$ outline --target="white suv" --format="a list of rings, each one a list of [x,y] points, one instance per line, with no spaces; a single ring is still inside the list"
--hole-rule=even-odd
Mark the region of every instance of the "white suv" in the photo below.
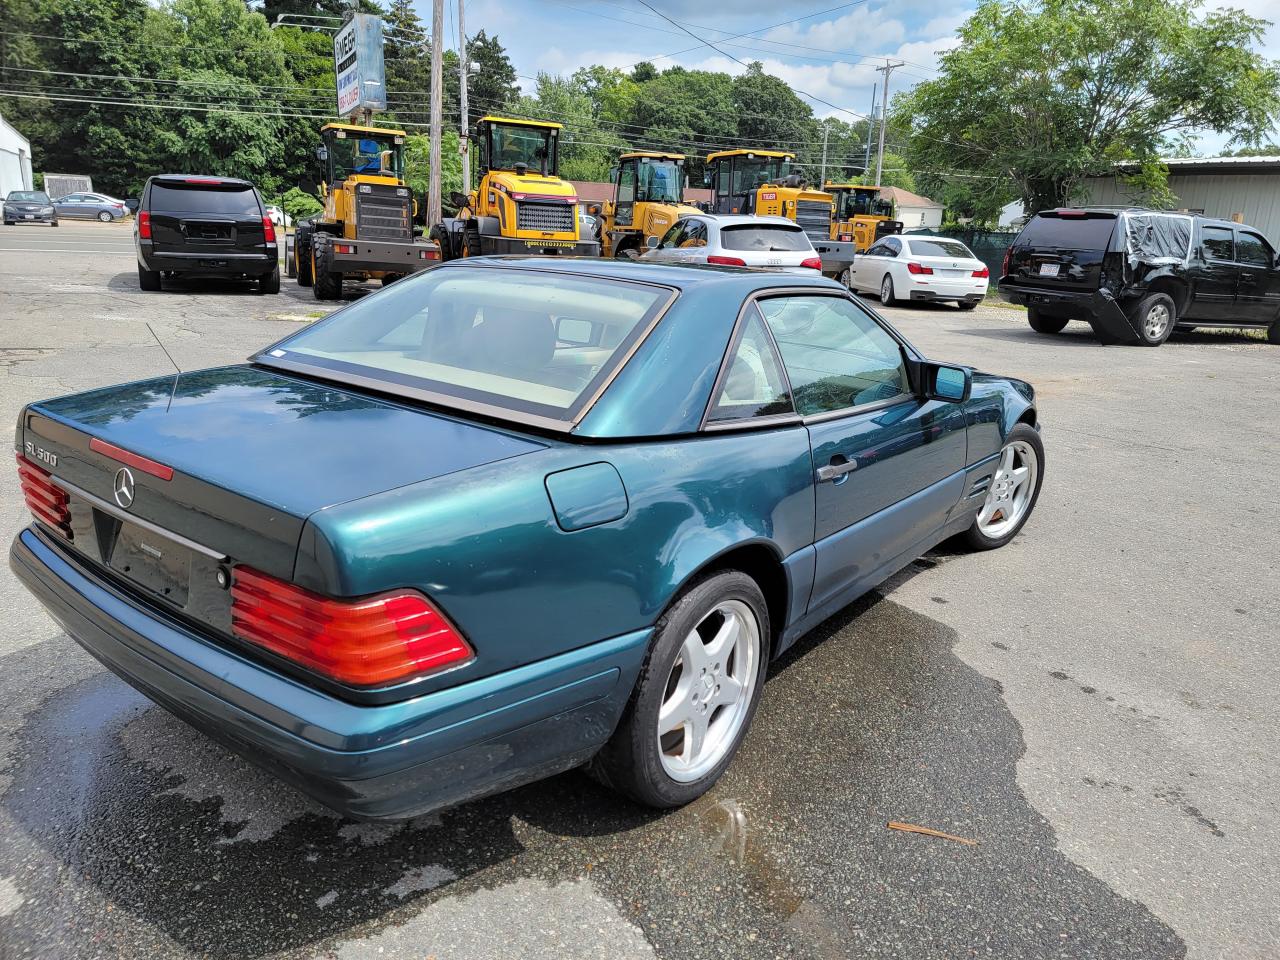
[[[787,218],[740,215],[699,214],[685,217],[677,221],[654,247],[643,255],[644,260],[684,264],[705,264],[767,268],[797,273],[821,272],[821,261],[802,227]]]

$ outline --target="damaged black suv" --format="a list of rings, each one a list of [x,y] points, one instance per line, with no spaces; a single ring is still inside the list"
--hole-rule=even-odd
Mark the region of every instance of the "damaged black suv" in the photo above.
[[[1270,342],[1280,344],[1280,262],[1272,245],[1253,227],[1197,215],[1146,210],[1095,207],[1048,210],[1033,216],[1006,252],[999,291],[1006,300],[1027,306],[1029,323],[1038,333],[1057,334],[1073,319],[1089,322],[1100,342],[1159,346],[1173,331],[1207,327],[1266,329]]]

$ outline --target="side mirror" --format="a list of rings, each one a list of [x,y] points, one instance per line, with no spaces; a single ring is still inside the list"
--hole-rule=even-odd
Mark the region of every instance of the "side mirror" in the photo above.
[[[315,155],[318,160],[322,162],[326,161],[328,157],[328,151],[326,145],[320,144],[315,149]]]
[[[659,238],[655,236],[649,236],[646,240],[646,244],[649,249],[656,249],[659,244]]]
[[[468,205],[468,196],[456,191],[450,191],[448,198],[450,203],[456,208],[460,210]]]
[[[713,183],[713,172],[708,168],[703,170],[703,186],[707,188],[711,187]]]
[[[924,392],[926,398],[958,403],[966,401],[970,397],[972,386],[972,372],[971,368],[935,363],[926,361],[921,364]]]

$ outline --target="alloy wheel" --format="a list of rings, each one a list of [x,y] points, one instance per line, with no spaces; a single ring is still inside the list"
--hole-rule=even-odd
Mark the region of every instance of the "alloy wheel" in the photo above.
[[[696,781],[717,766],[731,750],[748,715],[760,667],[761,633],[758,620],[748,604],[739,600],[725,600],[712,609],[685,638],[668,677],[658,717],[657,732],[661,762],[666,773],[677,782]]]
[[[994,540],[1000,539],[1018,526],[1028,512],[1035,489],[1039,467],[1037,454],[1030,444],[1022,440],[1016,440],[1004,446],[983,506],[977,517],[978,528],[984,536]]]
[[[1170,311],[1162,302],[1151,305],[1143,321],[1143,333],[1149,341],[1158,341],[1163,337],[1171,321]]]
[[[893,294],[893,287],[891,278],[887,275],[883,278],[880,293],[880,297],[882,304],[887,304],[891,301]]]

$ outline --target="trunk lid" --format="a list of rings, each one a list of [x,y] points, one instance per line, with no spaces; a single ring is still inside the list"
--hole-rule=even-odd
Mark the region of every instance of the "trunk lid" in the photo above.
[[[157,249],[175,252],[212,255],[261,251],[266,243],[262,218],[264,214],[254,190],[250,184],[233,182],[229,183],[198,178],[154,178],[146,205],[151,214],[152,240]]]
[[[1111,247],[1117,220],[1116,212],[1072,210],[1043,212],[1033,217],[1015,240],[1010,253],[1008,276],[1021,285],[1057,290],[1094,291],[1100,287],[1104,260]]]
[[[92,391],[33,405],[22,419],[20,441],[28,456],[70,490],[76,529],[74,547],[105,563],[121,522],[143,526],[207,548],[208,555],[243,561],[284,580],[292,576],[298,541],[306,518],[317,510],[449,473],[542,449],[545,445],[530,438],[250,366],[235,366],[195,372],[162,378]],[[132,475],[132,497],[116,496],[125,466]],[[173,473],[168,480],[135,458],[144,458]]]

